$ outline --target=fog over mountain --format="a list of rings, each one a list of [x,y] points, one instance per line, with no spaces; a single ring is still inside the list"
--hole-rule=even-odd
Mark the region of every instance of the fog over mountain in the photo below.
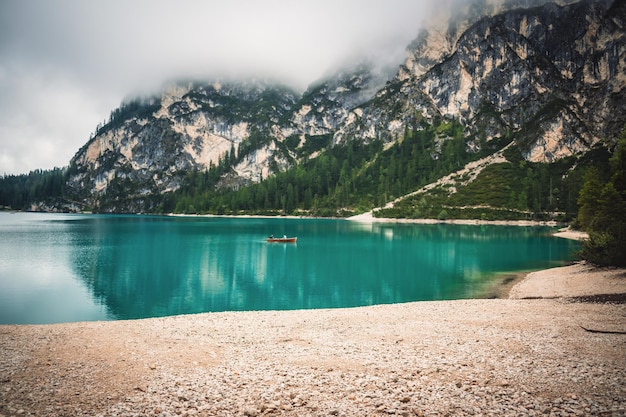
[[[358,55],[374,56],[382,62],[402,62],[404,49],[417,34],[420,24],[431,11],[434,1],[391,0],[294,2],[285,0],[212,2],[190,0],[178,1],[122,1],[36,0],[27,2],[8,0],[0,3],[0,174],[23,173],[33,169],[64,166],[94,130],[125,98],[158,90],[166,81],[183,77],[255,76],[270,77],[302,90],[330,69]]]
[[[113,1],[49,0],[5,0],[0,3],[0,175],[25,173],[31,170],[64,166],[94,130],[124,99],[161,89],[166,82],[180,78],[269,77],[302,91],[311,83],[345,63],[362,56],[389,68],[403,62],[405,49],[415,37],[423,24],[469,12],[473,4],[494,7],[539,4],[546,0],[362,0],[299,2],[285,0],[210,2],[194,0],[173,1],[159,0]]]

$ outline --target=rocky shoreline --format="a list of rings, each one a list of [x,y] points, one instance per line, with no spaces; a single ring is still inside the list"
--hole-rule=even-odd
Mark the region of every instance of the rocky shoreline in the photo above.
[[[36,326],[0,326],[0,415],[93,416],[335,416],[374,415],[433,416],[456,415],[612,415],[626,415],[626,335],[618,333],[626,330],[626,270],[597,269],[583,263],[531,274],[511,289],[511,299],[422,302],[348,309],[227,313],[213,313],[130,321],[76,323]],[[608,292],[623,294],[608,301],[575,298]]]

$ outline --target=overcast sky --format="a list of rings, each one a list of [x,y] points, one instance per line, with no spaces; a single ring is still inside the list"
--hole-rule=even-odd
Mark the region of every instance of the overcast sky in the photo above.
[[[440,3],[433,0],[204,0],[0,0],[0,175],[26,173],[32,170],[65,166],[94,130],[125,98],[158,90],[168,80],[179,78],[209,78],[225,74],[270,76],[300,90],[346,59],[360,54],[382,56],[403,62],[405,47],[415,38],[431,4]]]

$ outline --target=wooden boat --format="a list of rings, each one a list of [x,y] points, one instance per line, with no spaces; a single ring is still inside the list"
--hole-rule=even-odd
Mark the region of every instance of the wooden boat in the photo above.
[[[270,243],[296,243],[297,239],[297,237],[284,237],[280,238],[274,237],[268,237],[266,241]]]

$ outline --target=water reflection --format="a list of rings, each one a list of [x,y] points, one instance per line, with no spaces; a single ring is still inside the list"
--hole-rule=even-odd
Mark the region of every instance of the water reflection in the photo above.
[[[401,225],[381,224],[363,225],[341,221],[295,221],[274,219],[257,222],[247,219],[193,219],[108,217],[83,222],[82,243],[75,246],[76,254],[72,257],[76,273],[91,289],[95,297],[107,306],[117,318],[135,318],[210,311],[285,309],[340,307],[422,300],[470,297],[490,272],[539,267],[567,258],[569,248],[531,228],[518,228],[435,225]],[[263,238],[269,233],[299,234],[299,244],[266,244]]]
[[[110,318],[106,306],[92,301],[90,290],[75,277],[69,259],[72,254],[71,244],[72,240],[71,225],[52,221],[71,217],[72,216],[20,213],[0,213],[0,301],[0,324],[31,324],[63,322],[81,320],[105,320]]]
[[[78,281],[93,304],[100,307],[100,316],[78,316],[68,321],[100,318],[104,309],[107,318],[126,319],[214,311],[321,308],[342,307],[424,300],[474,297],[495,272],[542,268],[558,264],[569,258],[576,243],[550,237],[546,228],[487,226],[387,224],[383,223],[365,224],[336,220],[184,218],[141,216],[54,216],[19,229],[16,245],[23,250],[37,240],[50,255],[41,259],[53,259],[59,273],[50,279],[54,282]],[[298,244],[267,244],[264,238],[270,234],[298,236]],[[73,291],[67,291],[68,295],[64,301],[67,307],[85,302]],[[43,230],[43,235],[32,235],[33,227]],[[6,273],[0,268],[0,282]],[[18,241],[30,235],[29,241]],[[5,258],[0,254],[0,266]]]

